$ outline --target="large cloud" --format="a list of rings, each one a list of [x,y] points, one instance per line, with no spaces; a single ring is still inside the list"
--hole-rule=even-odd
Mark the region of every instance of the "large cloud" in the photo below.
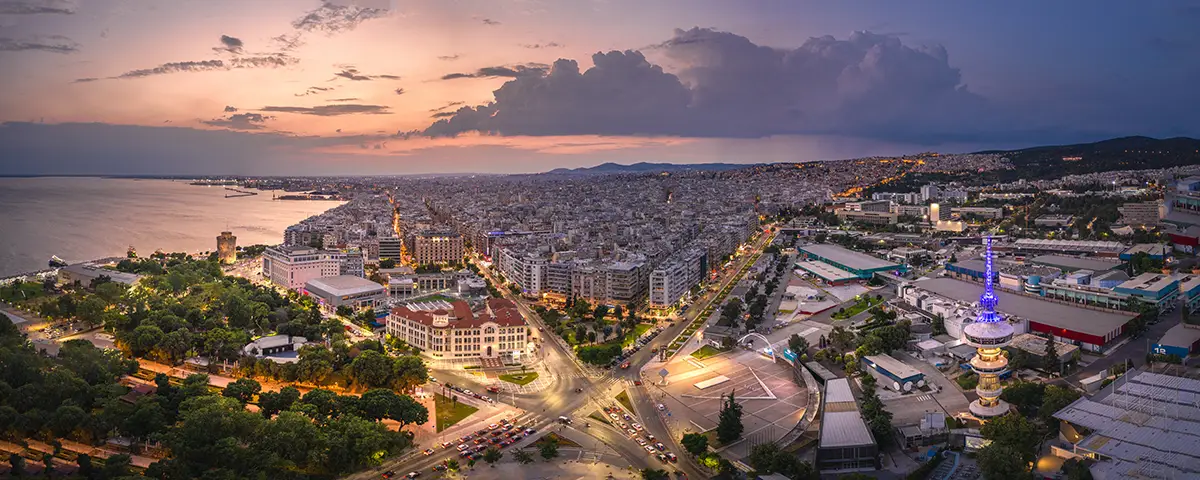
[[[514,78],[495,91],[495,100],[491,104],[459,109],[453,117],[441,119],[420,133],[429,136],[450,136],[472,131],[505,135],[619,134],[706,137],[761,137],[773,135],[822,133],[886,137],[920,135],[930,141],[973,135],[979,131],[988,110],[985,102],[962,85],[958,69],[951,67],[944,47],[909,47],[895,37],[859,31],[843,41],[829,36],[812,38],[793,50],[758,46],[743,36],[707,29],[676,30],[671,39],[646,51],[661,54],[668,64],[676,65],[675,76],[648,62],[639,51],[599,53],[593,56],[594,66],[581,74],[574,60],[559,60],[548,74],[529,73]]]
[[[60,14],[71,14],[75,13],[75,2],[68,0],[0,0],[0,14],[5,15]]]
[[[66,54],[71,53],[76,53],[79,49],[79,44],[66,37],[57,35],[51,35],[49,36],[40,36],[24,40],[4,37],[0,37],[0,51],[7,51],[11,52],[22,51],[37,51]]]

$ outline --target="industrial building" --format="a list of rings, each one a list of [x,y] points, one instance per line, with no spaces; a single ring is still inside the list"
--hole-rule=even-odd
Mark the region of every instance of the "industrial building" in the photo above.
[[[796,263],[796,267],[819,278],[826,283],[830,285],[841,285],[851,281],[856,281],[860,279],[857,275],[837,268],[823,262],[817,261],[803,261]]]
[[[1177,304],[1180,293],[1179,281],[1171,275],[1167,274],[1147,272],[1137,276],[1113,288],[1114,292],[1132,296],[1143,302],[1153,305],[1159,309],[1160,314],[1173,310]]]
[[[863,365],[883,377],[881,385],[896,391],[902,391],[906,392],[925,385],[924,374],[918,370],[886,354],[864,356],[862,359]]]
[[[1071,215],[1043,215],[1034,220],[1035,225],[1042,227],[1065,227],[1071,225],[1075,218]]]
[[[1084,458],[1094,460],[1088,467],[1095,479],[1200,479],[1200,408],[1196,405],[1200,397],[1200,380],[1133,369],[1092,396],[1080,398],[1052,415],[1060,421],[1058,439],[1070,445],[1069,449],[1053,449],[1057,456],[1068,458]]]
[[[237,237],[228,231],[224,231],[216,238],[217,246],[216,250],[219,262],[225,264],[231,264],[235,262],[237,257],[236,244]]]
[[[885,225],[893,225],[897,223],[898,219],[898,215],[889,211],[856,211],[843,209],[835,212],[839,220],[866,224]]]
[[[1148,243],[1143,244],[1136,244],[1122,252],[1118,257],[1122,260],[1127,261],[1131,260],[1134,256],[1140,253],[1144,253],[1154,260],[1166,260],[1169,254],[1166,244]]]
[[[1023,238],[1017,240],[1006,246],[1007,249],[1019,252],[1064,254],[1071,255],[1089,255],[1107,257],[1115,257],[1126,250],[1126,246],[1120,242],[1108,241],[1069,240],[1031,239]]]
[[[1038,332],[1053,335],[1056,340],[1077,345],[1086,351],[1103,352],[1124,334],[1126,325],[1134,318],[1133,314],[1085,307],[1039,299],[1032,296],[996,291],[995,295],[1000,299],[998,310],[1006,316],[1010,322],[1025,323],[1029,332]],[[969,305],[975,304],[979,285],[949,278],[932,278],[917,281],[901,286],[901,296],[908,300],[913,297],[921,301],[921,291]],[[948,330],[951,317],[946,316]],[[918,289],[907,293],[905,289]],[[1023,333],[1021,327],[1017,333]]]
[[[879,466],[879,448],[859,409],[850,387],[848,378],[838,378],[827,381],[822,399],[820,430],[816,457],[817,467],[821,472],[842,471],[858,471],[877,470]]]
[[[348,275],[333,276],[316,278],[308,281],[304,287],[304,292],[315,299],[322,309],[328,312],[333,312],[339,307],[345,306],[355,309],[373,308],[382,304],[387,297],[387,293],[384,286],[364,278]]]
[[[904,265],[898,264],[877,258],[873,256],[847,249],[840,246],[829,244],[813,244],[799,247],[800,256],[805,259],[822,262],[836,268],[854,275],[860,279],[869,279],[876,273],[895,272],[905,272],[908,268]]]
[[[1039,255],[1025,260],[1028,263],[1047,266],[1057,268],[1065,272],[1073,272],[1077,270],[1090,270],[1094,272],[1102,272],[1121,268],[1125,265],[1120,262],[1116,262],[1109,259],[1105,259],[1058,255]]]
[[[1200,326],[1179,323],[1164,333],[1160,340],[1152,346],[1151,353],[1162,355],[1175,355],[1184,360],[1194,354],[1200,354]]]

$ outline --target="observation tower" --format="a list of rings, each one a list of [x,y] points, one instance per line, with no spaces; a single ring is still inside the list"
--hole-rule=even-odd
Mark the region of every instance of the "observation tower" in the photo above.
[[[1014,335],[1014,329],[995,310],[998,300],[993,291],[993,267],[992,236],[986,238],[985,269],[985,289],[980,298],[981,311],[975,321],[963,328],[967,343],[977,348],[977,355],[970,361],[970,365],[979,378],[976,389],[979,399],[969,405],[970,412],[979,419],[984,420],[1006,414],[1009,410],[1009,404],[1000,399],[1002,388],[998,377],[1008,371],[1008,361],[1001,349],[1010,343]]]

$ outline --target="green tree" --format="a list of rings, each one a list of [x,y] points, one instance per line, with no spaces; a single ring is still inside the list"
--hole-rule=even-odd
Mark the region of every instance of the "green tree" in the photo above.
[[[483,456],[483,460],[490,465],[495,463],[500,460],[503,456],[501,451],[494,447],[489,447],[484,451]]]
[[[427,382],[429,378],[428,371],[426,366],[419,356],[402,356],[395,358],[393,365],[392,376],[394,383],[394,387],[402,392],[410,393],[418,386]]]
[[[78,474],[85,479],[92,479],[95,474],[94,467],[92,463],[90,455],[83,453],[79,453],[76,458],[76,463],[79,469]]]
[[[253,379],[245,378],[241,378],[227,385],[222,392],[223,396],[235,399],[244,405],[250,402],[261,390],[261,384]]]
[[[594,321],[598,322],[602,322],[609,313],[609,306],[601,304],[597,305],[593,311],[593,317]]]
[[[266,417],[269,418],[283,411],[290,409],[299,399],[301,395],[298,389],[292,386],[288,386],[281,389],[277,392],[262,392],[259,396],[259,404],[260,413]]]
[[[1048,385],[1045,389],[1042,403],[1039,409],[1039,415],[1047,425],[1053,421],[1053,415],[1062,409],[1079,399],[1082,394],[1070,388],[1056,385]]]
[[[1038,428],[1025,417],[1015,412],[1010,413],[990,420],[981,427],[980,432],[985,439],[991,440],[993,445],[998,445],[1006,448],[1006,453],[1013,453],[1022,467],[1036,459],[1036,454],[1039,442],[1033,441],[1041,437]]]
[[[1062,472],[1066,475],[1067,480],[1093,480],[1093,477],[1087,465],[1079,459],[1070,459],[1065,461],[1060,470]]]
[[[543,442],[539,448],[540,456],[547,461],[551,460],[559,455],[557,442],[551,439]]]
[[[1060,364],[1058,355],[1053,337],[1047,337],[1045,345],[1045,349],[1043,355],[1043,368],[1048,372],[1053,374],[1059,371]]]
[[[101,470],[101,477],[108,479],[118,479],[129,475],[132,467],[131,457],[127,454],[112,455],[105,459],[104,464]]]
[[[1002,443],[993,443],[981,449],[978,453],[978,462],[981,470],[984,474],[984,478],[991,480],[1009,480],[1032,479],[1033,477],[1028,468],[1028,462],[1021,458],[1025,455],[1020,450],[1010,445]]]
[[[333,352],[324,346],[309,344],[300,348],[297,364],[297,374],[298,380],[320,385],[334,372],[335,357]]]
[[[706,452],[708,447],[708,438],[702,434],[696,433],[687,433],[689,434],[684,434],[680,442],[687,452],[694,456],[698,456]]]
[[[797,355],[805,353],[808,349],[809,345],[806,339],[797,334],[793,334],[789,337],[788,344],[790,349]]]
[[[719,422],[717,428],[717,439],[722,444],[727,444],[741,437],[744,429],[742,422],[742,406],[736,402],[734,394],[732,390],[727,400],[723,402],[722,407],[719,413]]]
[[[1005,387],[1000,398],[1014,406],[1023,414],[1031,416],[1037,414],[1043,402],[1046,385],[1039,382],[1017,382]]]
[[[10,454],[9,461],[11,469],[10,472],[14,477],[18,477],[23,476],[25,468],[25,459],[20,455],[14,453]]]
[[[942,314],[937,314],[937,316],[932,320],[931,325],[931,334],[935,336],[940,335],[944,335],[948,333],[945,327],[944,318]]]
[[[140,325],[133,330],[129,338],[129,345],[132,355],[136,357],[144,357],[159,345],[165,334],[159,327],[152,325]]]
[[[644,480],[668,480],[669,476],[667,472],[660,469],[655,469],[648,468],[640,470],[641,478]]]
[[[354,313],[350,306],[342,305],[336,308],[336,314],[343,317],[351,317]]]
[[[393,363],[390,358],[378,352],[369,350],[360,353],[351,363],[349,368],[350,378],[354,381],[369,388],[387,386],[392,373]]]
[[[516,461],[521,464],[527,464],[532,463],[534,459],[530,453],[524,450],[518,449],[513,451],[513,456]]]

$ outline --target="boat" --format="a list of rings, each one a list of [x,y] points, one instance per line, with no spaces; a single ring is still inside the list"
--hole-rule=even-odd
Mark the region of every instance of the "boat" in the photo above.
[[[68,263],[57,256],[53,255],[49,261],[49,266],[52,268],[60,268],[68,266]]]

